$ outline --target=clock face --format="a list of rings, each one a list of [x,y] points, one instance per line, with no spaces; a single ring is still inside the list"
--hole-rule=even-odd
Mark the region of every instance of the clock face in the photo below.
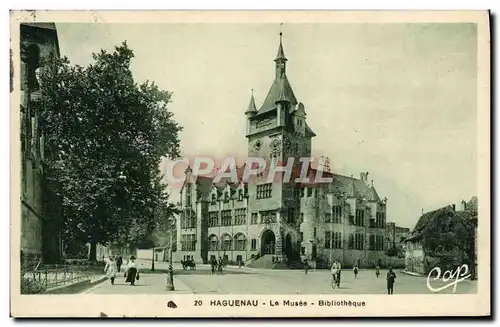
[[[257,140],[254,144],[254,149],[258,151],[261,149],[262,145],[262,144],[261,140]]]
[[[270,144],[270,150],[272,155],[274,156],[278,156],[281,150],[281,143],[279,139],[277,138],[276,138],[272,140]]]

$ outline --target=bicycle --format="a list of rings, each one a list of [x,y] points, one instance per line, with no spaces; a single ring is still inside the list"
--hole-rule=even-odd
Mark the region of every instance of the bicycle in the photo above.
[[[339,286],[338,277],[339,279],[339,275],[340,274],[336,273],[332,275],[332,281],[331,285],[332,289],[334,289],[338,287]]]

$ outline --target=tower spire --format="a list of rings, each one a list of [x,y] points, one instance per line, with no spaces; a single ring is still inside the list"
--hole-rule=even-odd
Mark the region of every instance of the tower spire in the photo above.
[[[251,89],[251,97],[247,110],[245,111],[246,115],[248,113],[256,113],[257,111],[255,103],[254,94],[253,89]]]
[[[279,39],[280,37],[279,42],[278,52],[276,57],[274,61],[275,61],[276,65],[276,77],[277,79],[286,77],[285,76],[286,70],[286,63],[287,59],[285,56],[283,48],[282,39],[283,34],[280,28]],[[281,26],[282,28],[282,23]]]
[[[282,29],[283,23],[280,24],[279,42],[279,46],[277,55],[275,59],[276,62],[280,61],[287,61],[287,59],[285,56],[283,48],[282,41],[283,34]]]

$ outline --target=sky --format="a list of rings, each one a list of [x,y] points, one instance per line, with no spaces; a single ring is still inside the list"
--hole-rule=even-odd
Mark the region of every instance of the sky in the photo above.
[[[286,24],[282,27],[284,52],[287,58],[287,75],[298,101],[305,105],[308,124],[317,135],[313,140],[312,151],[313,157],[328,156],[333,172],[358,177],[361,172],[368,172],[380,196],[388,199],[387,220],[396,222],[399,226],[412,228],[423,211],[430,211],[477,195],[477,41],[475,24]],[[111,50],[125,40],[135,54],[131,67],[136,81],[153,80],[160,88],[174,92],[170,108],[183,130],[180,135],[182,155],[192,156],[199,155],[221,158],[231,155],[246,156],[247,150],[245,111],[253,88],[257,107],[261,105],[274,78],[274,60],[278,48],[280,24],[73,24],[57,24],[61,55],[68,57],[72,64],[86,65],[92,62],[92,53],[102,49]]]

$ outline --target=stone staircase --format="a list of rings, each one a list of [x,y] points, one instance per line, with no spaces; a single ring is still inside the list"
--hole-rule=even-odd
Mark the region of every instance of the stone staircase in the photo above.
[[[276,263],[273,262],[273,257],[274,255],[268,254],[270,255],[266,255],[259,257],[259,258],[246,263],[245,266],[250,268],[267,269],[273,269],[276,264]]]

